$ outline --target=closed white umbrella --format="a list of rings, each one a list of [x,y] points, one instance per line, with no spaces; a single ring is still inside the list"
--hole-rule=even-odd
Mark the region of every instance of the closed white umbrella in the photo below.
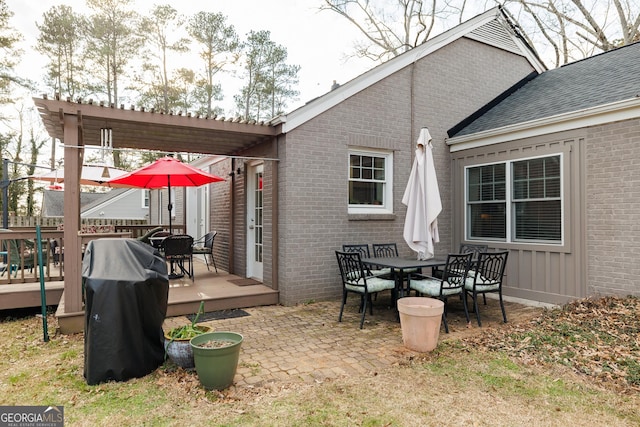
[[[407,207],[403,236],[410,248],[417,252],[418,259],[423,260],[434,257],[434,243],[439,242],[437,219],[442,207],[433,158],[432,151],[431,137],[427,128],[422,128],[417,143],[414,161],[402,201]]]

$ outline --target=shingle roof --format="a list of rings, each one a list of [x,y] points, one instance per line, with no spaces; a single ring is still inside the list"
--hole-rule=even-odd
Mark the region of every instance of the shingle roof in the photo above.
[[[43,190],[43,217],[64,217],[64,191]],[[81,213],[93,207],[105,202],[128,189],[124,188],[122,189],[112,189],[111,191],[104,193],[95,193],[81,192],[80,197]]]
[[[489,130],[595,107],[640,96],[640,42],[606,52],[547,71],[534,77],[501,101],[495,100],[496,104],[476,118],[472,116],[449,131],[449,137],[466,135]]]

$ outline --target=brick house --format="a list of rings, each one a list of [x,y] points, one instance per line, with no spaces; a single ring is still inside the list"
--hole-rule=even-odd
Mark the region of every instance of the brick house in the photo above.
[[[458,245],[453,240],[455,214],[451,204],[454,195],[449,148],[444,142],[449,129],[522,80],[545,69],[500,10],[496,8],[482,14],[367,72],[271,122],[278,128],[276,140],[257,145],[213,166],[211,172],[220,175],[231,173],[240,186],[211,186],[211,197],[230,202],[236,207],[217,210],[217,202],[211,202],[211,228],[220,231],[234,272],[258,279],[279,290],[281,303],[288,305],[315,299],[335,298],[342,292],[334,251],[346,243],[370,243],[397,242],[402,255],[412,254],[402,238],[405,210],[401,200],[411,167],[416,141],[421,127],[428,127],[434,141],[434,154],[444,209],[438,220],[441,240],[435,251],[442,256]],[[350,165],[357,164],[363,180],[350,180]],[[375,163],[376,180],[365,175],[374,172],[367,162]],[[230,222],[228,212],[233,212]]]
[[[436,256],[457,250],[461,242],[483,241],[493,248],[510,249],[506,295],[548,302],[558,302],[599,291],[609,278],[616,264],[586,263],[620,256],[623,247],[632,257],[632,239],[617,240],[610,232],[616,228],[603,217],[616,210],[629,225],[634,213],[633,198],[618,208],[611,198],[620,187],[631,193],[634,171],[630,165],[611,181],[607,174],[620,173],[620,158],[633,160],[632,143],[637,141],[638,115],[592,126],[592,116],[582,113],[589,105],[578,102],[567,113],[557,110],[553,113],[575,118],[576,129],[559,129],[552,120],[528,134],[517,127],[524,115],[515,117],[513,123],[501,124],[498,119],[512,108],[508,102],[519,97],[518,88],[544,89],[549,97],[554,93],[553,77],[557,70],[548,72],[501,10],[495,7],[335,88],[297,109],[268,123],[171,114],[60,100],[35,100],[51,136],[65,140],[65,165],[79,167],[77,149],[98,139],[105,124],[113,129],[113,148],[153,149],[165,152],[188,152],[212,155],[199,163],[199,167],[227,179],[205,189],[206,203],[190,189],[176,190],[176,223],[183,222],[189,231],[193,220],[187,213],[204,206],[206,229],[218,231],[214,253],[219,266],[238,276],[255,278],[278,292],[278,302],[285,305],[340,296],[341,286],[334,251],[347,243],[375,243],[396,242],[402,255],[413,254],[402,238],[406,208],[400,202],[410,173],[416,141],[423,126],[430,131],[443,208],[438,218],[440,241],[436,246]],[[504,220],[504,237],[494,230],[468,226],[468,211],[482,219],[488,213],[467,201],[468,173],[482,174],[484,166],[502,162],[503,167],[538,165],[535,160],[549,158],[549,166],[560,164],[561,177],[548,176],[560,181],[561,195],[549,204],[561,208],[560,243],[555,239],[559,228],[550,227],[544,241],[515,241]],[[67,288],[79,289],[79,272],[69,270],[69,279],[65,276],[65,306],[80,307],[79,292],[67,293]],[[531,92],[520,107],[543,113],[548,110],[544,99]],[[80,204],[71,193],[65,195],[65,216],[74,220]],[[617,281],[620,290],[631,291],[632,281],[624,276]],[[625,102],[638,111],[637,98],[618,102],[622,114]],[[485,141],[493,132],[502,130],[508,138]],[[614,148],[599,143],[613,138],[621,143]],[[65,228],[65,240],[73,240],[73,230]],[[592,174],[600,179],[584,180]],[[599,97],[594,88],[588,94]],[[506,201],[500,209],[507,213]],[[634,70],[633,66],[615,68]]]
[[[505,292],[511,296],[552,303],[563,303],[572,299],[600,294],[639,295],[637,254],[640,231],[638,224],[640,208],[640,106],[640,43],[635,43],[542,73],[511,88],[484,108],[450,129],[446,142],[451,151],[451,180],[454,189],[452,200],[453,223],[452,242],[481,241],[510,251]],[[477,190],[491,187],[498,190],[491,193]]]

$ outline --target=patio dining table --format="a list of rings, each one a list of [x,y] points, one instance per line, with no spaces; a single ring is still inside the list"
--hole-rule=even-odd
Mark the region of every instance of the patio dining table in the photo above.
[[[441,267],[446,265],[446,257],[436,257],[425,260],[420,260],[415,258],[399,257],[365,257],[361,259],[364,264],[371,266],[376,266],[390,268],[393,273],[396,285],[396,294],[398,298],[404,297],[404,289],[403,285],[404,271],[409,269]]]

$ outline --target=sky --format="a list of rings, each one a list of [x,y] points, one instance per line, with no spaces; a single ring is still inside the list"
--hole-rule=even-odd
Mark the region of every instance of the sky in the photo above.
[[[372,61],[347,57],[357,36],[357,30],[343,18],[332,12],[317,10],[321,0],[210,0],[205,2],[169,0],[165,1],[135,0],[136,9],[143,14],[147,14],[154,4],[169,4],[184,15],[190,16],[200,11],[219,12],[227,16],[227,23],[234,25],[240,38],[244,40],[249,31],[267,30],[271,32],[271,40],[287,49],[288,55],[287,64],[302,66],[299,75],[299,100],[288,105],[288,112],[329,91],[334,80],[341,84],[358,76],[375,65]],[[45,60],[33,47],[38,33],[36,22],[42,23],[42,14],[53,6],[63,4],[70,6],[76,11],[85,14],[89,12],[84,0],[6,0],[8,7],[14,14],[10,22],[12,27],[21,32],[25,40],[22,46],[24,53],[21,65],[17,67],[18,74],[41,82]],[[237,79],[227,78],[223,84],[226,108],[232,106],[233,98],[240,84]],[[31,95],[42,96],[44,88]]]

